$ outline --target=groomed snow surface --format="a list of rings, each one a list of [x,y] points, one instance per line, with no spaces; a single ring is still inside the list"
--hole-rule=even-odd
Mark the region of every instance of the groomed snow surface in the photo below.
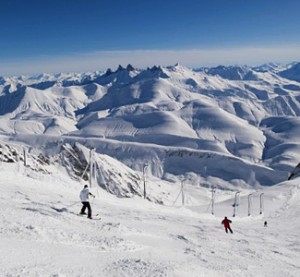
[[[72,180],[66,175],[57,172],[49,175],[26,170],[19,163],[9,164],[2,162],[0,180],[0,276],[10,277],[21,276],[31,277],[36,276],[81,276],[128,276],[132,277],[151,276],[206,276],[271,276],[300,276],[300,242],[299,238],[300,222],[300,191],[299,178],[270,187],[258,192],[241,190],[240,204],[236,211],[236,216],[232,217],[233,210],[234,192],[216,190],[214,215],[211,214],[210,195],[209,188],[204,196],[200,198],[198,206],[188,204],[182,207],[180,198],[174,205],[161,205],[152,203],[139,197],[128,199],[121,199],[107,193],[100,188],[92,187],[91,190],[97,197],[91,201],[95,219],[91,220],[77,215],[81,207],[78,196],[83,184]],[[233,234],[226,234],[221,223],[224,216],[228,216],[232,221]],[[248,216],[247,200],[249,193],[253,193],[251,215]],[[260,216],[259,195],[264,192],[264,213]],[[195,188],[185,187],[186,198],[190,197]],[[101,220],[97,220],[96,214],[100,214]],[[266,219],[269,227],[263,227]]]

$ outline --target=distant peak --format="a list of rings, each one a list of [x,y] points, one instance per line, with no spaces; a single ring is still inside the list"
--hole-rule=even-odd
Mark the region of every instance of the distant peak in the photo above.
[[[111,69],[109,68],[108,68],[105,73],[106,76],[111,75],[113,73]]]
[[[151,69],[150,67],[150,71],[154,72],[157,71],[162,71],[162,68],[159,66],[154,65]]]
[[[169,69],[175,69],[180,67],[182,66],[178,63],[177,63],[174,65],[166,67]]]
[[[151,68],[148,67],[147,70],[149,72],[151,72],[152,76],[163,78],[167,78],[169,77],[164,71],[161,66],[157,66],[155,65]]]
[[[176,63],[176,64],[172,66],[168,66],[167,69],[170,70],[175,71],[179,71],[187,69],[186,67],[178,63]]]
[[[128,64],[126,68],[128,72],[129,71],[134,71],[135,70],[133,66],[130,64]]]
[[[206,70],[205,71],[207,74],[215,76],[218,75],[223,78],[225,79],[234,80],[244,80],[245,76],[252,70],[249,67],[245,66],[233,65],[235,66],[228,66],[220,65],[216,67],[209,68]]]
[[[123,66],[119,65],[117,71],[121,71],[125,69]]]

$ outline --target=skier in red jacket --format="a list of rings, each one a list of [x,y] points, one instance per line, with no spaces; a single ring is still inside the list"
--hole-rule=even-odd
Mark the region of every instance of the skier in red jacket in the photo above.
[[[231,229],[230,224],[232,221],[228,219],[226,218],[228,217],[225,217],[222,222],[221,224],[223,224],[225,229],[226,233],[228,233],[228,229],[232,234],[233,232]]]

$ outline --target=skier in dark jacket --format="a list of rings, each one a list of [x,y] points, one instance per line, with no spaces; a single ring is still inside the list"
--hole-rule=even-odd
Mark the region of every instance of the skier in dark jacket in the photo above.
[[[89,191],[88,185],[85,185],[83,189],[81,190],[80,195],[80,199],[83,205],[81,210],[80,213],[82,215],[86,214],[85,211],[86,207],[88,210],[88,218],[91,219],[92,219],[92,212],[91,207],[89,201],[89,196],[91,196],[95,198],[95,196],[91,193]]]
[[[223,223],[226,233],[228,233],[228,229],[232,234],[234,232],[231,230],[230,223],[232,223],[232,221],[228,219],[227,218],[226,216],[221,223],[222,225]]]

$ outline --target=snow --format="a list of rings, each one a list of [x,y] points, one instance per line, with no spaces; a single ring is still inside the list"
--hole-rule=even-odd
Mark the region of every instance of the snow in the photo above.
[[[300,211],[300,187],[297,179],[264,189],[264,213],[260,216],[258,196],[261,192],[241,190],[241,198],[236,217],[232,217],[233,192],[217,190],[215,202],[215,212],[212,216],[209,191],[197,199],[198,203],[181,205],[181,201],[168,205],[155,204],[141,198],[124,199],[115,197],[96,187],[90,189],[96,196],[92,203],[93,214],[99,213],[101,220],[91,220],[77,215],[81,207],[78,196],[84,183],[72,181],[57,168],[53,168],[51,176],[29,170],[19,163],[10,164],[1,163],[0,202],[2,207],[0,237],[0,259],[1,276],[189,276],[298,276],[300,265],[300,246],[298,236],[300,225],[298,216]],[[226,234],[220,222],[226,214],[232,221],[233,234]],[[247,194],[253,192],[253,210],[251,216],[247,216]],[[187,199],[194,196],[195,186],[185,185],[185,194]],[[269,227],[262,226],[266,219]]]
[[[298,276],[300,271],[299,217],[300,209],[299,165],[300,103],[299,64],[282,65],[271,63],[257,67],[239,66],[220,67],[195,71],[179,65],[164,67],[156,66],[142,70],[130,65],[106,72],[42,74],[36,76],[0,77],[0,203],[2,210],[0,217],[0,275],[5,277],[26,276],[30,277],[41,276],[150,276],[231,276]],[[91,200],[94,221],[78,215],[81,208],[79,192],[86,183],[97,197]],[[221,222],[225,215],[232,220],[233,234],[226,234]],[[214,190],[214,206],[211,199]]]
[[[299,72],[300,74],[300,63],[296,63],[294,64],[288,68],[279,72],[279,75],[283,77],[291,80],[300,81]]]
[[[259,165],[263,164],[271,170],[280,170],[285,177],[299,163],[299,156],[287,146],[295,144],[299,135],[298,120],[300,113],[299,95],[300,86],[297,81],[284,78],[280,75],[279,65],[271,64],[263,70],[242,66],[222,66],[197,72],[177,64],[169,67],[154,66],[145,70],[137,69],[130,65],[106,72],[82,73],[40,74],[39,76],[5,77],[1,78],[0,93],[0,131],[2,135],[13,134],[15,140],[21,140],[23,135],[50,136],[57,136],[57,140],[67,140],[72,136],[75,140],[86,139],[85,146],[97,148],[100,152],[111,156],[133,168],[126,155],[106,150],[112,148],[115,142],[122,145],[121,152],[130,147],[135,154],[131,159],[139,159],[142,155],[143,163],[148,162],[154,169],[157,155],[163,161],[162,151],[173,151],[172,147],[193,149],[195,153],[200,150],[217,152],[222,155],[231,155],[238,159],[243,159],[245,164],[250,161]],[[264,128],[263,122],[275,120],[279,116],[287,120],[291,117],[295,122],[291,126],[290,135],[279,138],[283,147],[276,147],[272,141],[278,139],[272,128]],[[156,177],[162,177],[161,170],[151,170]],[[295,68],[297,64],[285,66],[285,70]],[[46,140],[43,140],[44,148],[48,148]],[[27,140],[29,147],[36,146]],[[163,170],[165,176],[171,172]],[[151,153],[151,157],[141,153]],[[103,144],[103,138],[109,139]],[[140,151],[140,147],[149,149]],[[278,156],[286,158],[278,160]],[[192,173],[186,171],[186,175]]]

